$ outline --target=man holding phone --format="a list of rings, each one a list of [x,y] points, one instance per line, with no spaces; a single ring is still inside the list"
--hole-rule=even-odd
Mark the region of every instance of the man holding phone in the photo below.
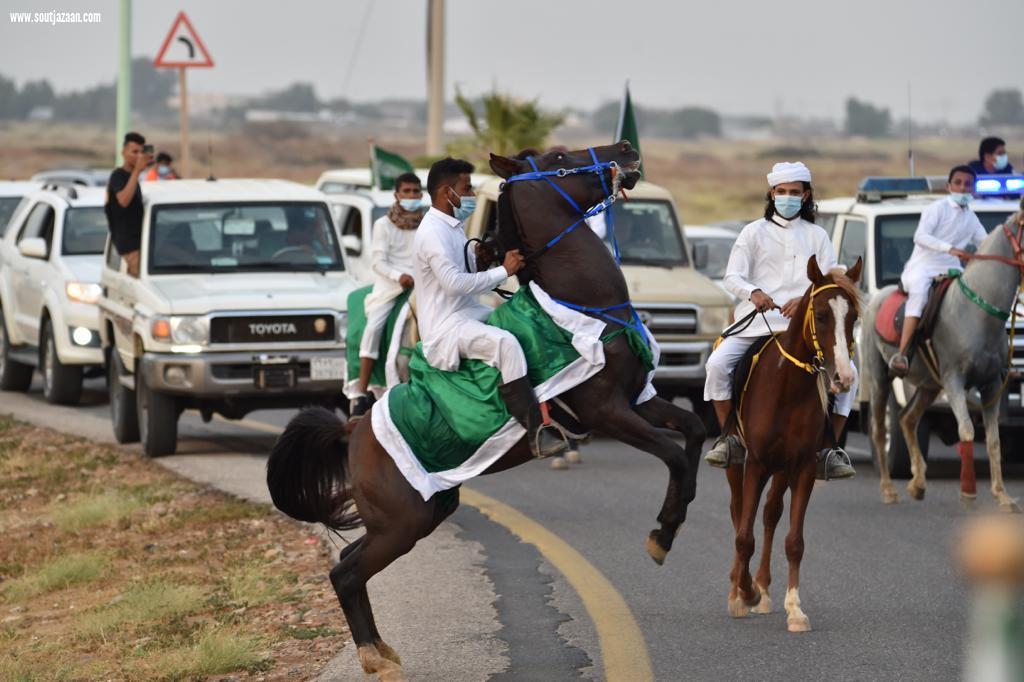
[[[125,136],[122,148],[123,165],[112,172],[108,181],[105,207],[112,243],[126,263],[128,274],[138,278],[143,210],[142,197],[139,183],[140,175],[154,162],[153,146],[146,144],[143,136],[135,132],[129,132]]]

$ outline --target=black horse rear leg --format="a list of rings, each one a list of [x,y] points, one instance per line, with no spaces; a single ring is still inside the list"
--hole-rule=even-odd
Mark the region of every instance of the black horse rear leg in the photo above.
[[[695,498],[696,486],[695,480],[701,440],[695,437],[696,454],[690,451],[695,444],[688,441],[687,450],[681,447],[653,425],[651,419],[655,419],[659,424],[667,425],[677,419],[683,422],[679,427],[692,426],[682,410],[677,411],[666,409],[666,400],[644,408],[644,416],[629,409],[610,410],[601,421],[603,432],[622,442],[655,455],[665,463],[669,470],[670,478],[663,506],[657,518],[661,527],[650,532],[646,545],[647,550],[656,563],[662,564],[672,546],[675,536],[686,517],[687,506]],[[701,424],[695,436],[704,432]],[[663,419],[668,414],[672,415],[672,419]]]

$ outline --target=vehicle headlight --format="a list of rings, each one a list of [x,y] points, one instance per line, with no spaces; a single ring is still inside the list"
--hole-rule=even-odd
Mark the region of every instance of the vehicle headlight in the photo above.
[[[209,338],[209,322],[207,318],[196,316],[171,316],[170,323],[171,339],[175,345],[205,345]]]
[[[344,342],[346,341],[347,331],[347,313],[341,312],[336,314],[336,332],[337,340]]]
[[[722,306],[708,307],[702,308],[699,317],[699,331],[701,335],[716,336],[720,334],[728,325],[728,320],[730,308]]]
[[[73,281],[74,282],[67,282],[65,288],[66,294],[70,300],[88,304],[96,304],[101,296],[102,290],[99,284]]]

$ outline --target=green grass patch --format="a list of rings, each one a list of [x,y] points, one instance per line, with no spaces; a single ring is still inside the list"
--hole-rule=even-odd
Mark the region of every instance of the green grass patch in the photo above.
[[[102,637],[107,639],[117,632],[131,626],[155,622],[171,621],[198,610],[204,605],[206,597],[204,590],[196,586],[174,584],[164,581],[156,580],[133,587],[120,601],[81,616],[76,625],[78,635],[84,638]]]
[[[293,627],[289,626],[284,629],[285,634],[294,639],[303,640],[310,640],[322,637],[330,637],[340,633],[335,630],[326,626],[314,627]]]
[[[276,600],[284,599],[287,588],[294,583],[293,576],[286,575],[279,572],[271,572],[255,561],[236,565],[228,570],[222,581],[225,592],[230,603],[248,607],[258,606]]]
[[[89,496],[70,503],[64,502],[55,504],[53,511],[53,520],[56,527],[65,532],[75,532],[92,526],[115,523],[128,516],[143,504],[138,498],[121,492],[108,492],[97,495]]]
[[[257,637],[244,636],[232,630],[209,631],[203,632],[195,643],[165,648],[161,651],[151,653],[133,666],[134,677],[142,677],[155,674],[162,679],[194,679],[240,671],[254,672],[269,669],[271,661],[261,653],[261,642]]]
[[[100,553],[83,553],[62,556],[42,566],[37,570],[30,569],[21,577],[11,582],[2,592],[8,599],[18,601],[41,593],[94,581],[103,575],[108,564],[107,558]]]
[[[171,527],[192,526],[199,524],[210,524],[252,519],[262,519],[267,517],[269,513],[269,505],[262,505],[224,496],[216,505],[198,507],[176,515],[171,523]]]

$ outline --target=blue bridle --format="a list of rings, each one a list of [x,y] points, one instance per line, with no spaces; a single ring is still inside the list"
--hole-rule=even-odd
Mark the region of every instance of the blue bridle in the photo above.
[[[602,212],[606,212],[606,227],[612,243],[614,258],[617,266],[621,267],[621,256],[614,229],[613,212],[609,210],[616,200],[605,179],[605,172],[611,170],[614,174],[618,169],[618,164],[614,162],[600,162],[592,146],[588,150],[593,164],[575,168],[540,171],[532,155],[526,159],[533,170],[506,178],[506,183],[544,180],[573,207],[581,217],[563,230],[545,244],[541,249],[526,256],[528,260],[536,259],[545,253],[589,218]],[[555,302],[578,312],[594,315],[606,321],[621,325],[639,333],[645,344],[650,345],[644,326],[630,300],[620,304],[600,308],[579,305],[551,297]],[[552,177],[561,178],[584,173],[597,174],[606,198],[588,210],[584,210],[573,198],[553,181]],[[630,320],[621,320],[607,313],[627,308],[630,315]]]

